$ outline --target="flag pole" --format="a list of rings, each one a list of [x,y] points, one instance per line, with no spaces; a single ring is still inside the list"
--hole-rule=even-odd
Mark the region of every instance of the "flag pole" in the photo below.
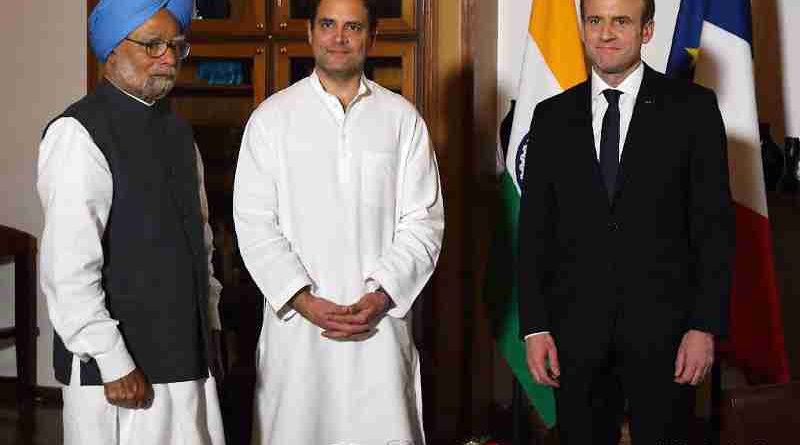
[[[531,431],[529,418],[530,408],[528,400],[524,390],[518,380],[514,378],[512,398],[512,415],[513,419],[512,428],[512,445],[531,445]],[[538,438],[536,444],[539,445]]]

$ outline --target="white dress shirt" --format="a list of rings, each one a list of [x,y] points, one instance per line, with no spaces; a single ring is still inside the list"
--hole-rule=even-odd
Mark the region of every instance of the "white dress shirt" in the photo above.
[[[596,155],[599,160],[602,126],[603,118],[608,107],[608,103],[603,93],[607,89],[614,89],[622,92],[619,101],[620,116],[619,149],[619,156],[621,162],[623,149],[632,117],[638,93],[640,89],[644,74],[644,64],[640,62],[637,68],[632,72],[616,87],[610,87],[592,68],[591,91],[592,123]]]
[[[592,125],[596,155],[598,161],[600,154],[600,146],[603,118],[608,107],[608,103],[603,93],[607,89],[614,89],[622,92],[619,99],[620,119],[619,158],[621,162],[624,146],[638,95],[644,75],[644,64],[640,62],[636,69],[629,74],[617,87],[611,87],[601,78],[593,67],[591,74],[591,91]],[[526,341],[530,337],[549,333],[549,331],[543,331],[528,334],[524,337]]]

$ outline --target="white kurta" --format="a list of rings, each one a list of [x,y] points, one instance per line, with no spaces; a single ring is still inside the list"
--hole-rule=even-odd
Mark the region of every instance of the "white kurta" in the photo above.
[[[101,270],[103,263],[102,239],[112,202],[113,182],[107,161],[84,127],[75,118],[60,118],[50,126],[40,145],[37,186],[45,215],[45,226],[41,241],[39,270],[42,289],[47,299],[49,315],[55,329],[74,356],[72,380],[63,390],[65,444],[93,445],[98,444],[224,444],[221,416],[213,377],[197,381],[154,385],[154,401],[149,409],[134,410],[114,407],[106,402],[102,386],[80,386],[78,360],[96,359],[104,383],[113,381],[131,372],[135,366],[114,320],[105,306],[105,294],[101,285]],[[199,186],[209,264],[209,321],[213,329],[221,329],[217,308],[221,287],[214,277],[210,261],[213,248],[212,233],[207,223],[208,214],[201,161],[198,153]]]
[[[239,157],[234,190],[234,216],[240,249],[246,265],[267,301],[258,348],[258,372],[255,400],[254,444],[330,445],[335,444],[382,445],[389,443],[423,444],[419,356],[412,338],[410,307],[433,272],[440,251],[444,224],[442,197],[435,156],[424,121],[407,100],[364,78],[359,93],[345,111],[335,97],[325,92],[314,74],[267,99],[254,113],[247,125]],[[383,287],[395,304],[370,338],[357,341],[335,341],[321,336],[321,330],[286,305],[290,298],[308,284],[313,294],[343,305],[353,304],[368,292]]]

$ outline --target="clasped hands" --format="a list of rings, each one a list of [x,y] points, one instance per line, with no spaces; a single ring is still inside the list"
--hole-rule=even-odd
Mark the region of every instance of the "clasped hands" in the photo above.
[[[674,382],[680,384],[698,385],[706,378],[712,366],[714,357],[714,348],[713,335],[697,330],[690,330],[685,333],[679,346],[674,366]],[[558,379],[561,373],[557,349],[553,338],[548,332],[526,338],[527,361],[528,367],[535,381],[540,384],[552,387],[559,387]]]
[[[388,295],[381,290],[364,294],[354,305],[339,305],[329,300],[311,294],[306,287],[293,297],[289,304],[305,318],[323,330],[322,335],[328,338],[337,340],[356,339],[372,330],[386,313],[390,307],[391,301]]]

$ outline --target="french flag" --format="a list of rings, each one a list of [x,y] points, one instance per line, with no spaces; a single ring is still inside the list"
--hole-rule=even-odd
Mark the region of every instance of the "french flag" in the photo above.
[[[731,192],[736,205],[736,250],[730,306],[729,338],[722,348],[746,374],[752,382],[786,383],[790,377],[785,351],[779,299],[777,290],[760,149],[752,52],[752,30],[750,0],[682,0],[666,73],[675,77],[690,76],[697,83],[715,90],[727,132]]]

